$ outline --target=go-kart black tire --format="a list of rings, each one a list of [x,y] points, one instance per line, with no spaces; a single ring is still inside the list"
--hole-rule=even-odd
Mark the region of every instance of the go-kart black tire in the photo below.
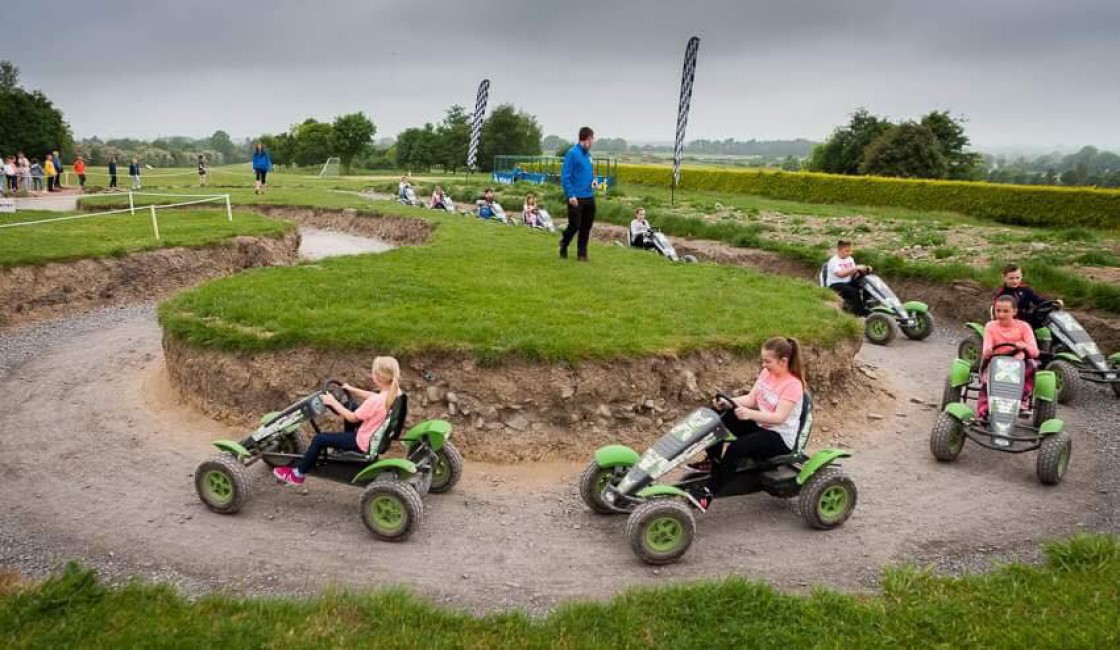
[[[1067,471],[1072,449],[1072,442],[1069,433],[1065,431],[1061,431],[1044,439],[1038,453],[1036,464],[1036,472],[1041,483],[1048,485],[1054,485],[1059,484]]]
[[[287,436],[283,436],[276,446],[268,451],[296,454],[302,454],[306,452],[309,445],[308,441],[304,439],[302,432],[297,432]],[[299,459],[285,459],[285,462],[279,463],[272,462],[266,455],[261,455],[262,465],[266,467],[269,474],[275,467],[292,467],[299,463]]]
[[[1057,417],[1057,401],[1046,401],[1039,399],[1035,399],[1035,408],[1033,416],[1033,425],[1038,428],[1046,421]]]
[[[983,343],[982,338],[975,334],[970,334],[967,338],[963,339],[958,345],[957,357],[970,363],[972,372],[978,370],[980,366]]]
[[[917,324],[913,328],[902,327],[901,329],[904,335],[909,339],[919,341],[928,338],[934,330],[935,324],[932,315],[927,312],[915,312],[911,315],[917,320]]]
[[[445,493],[454,488],[461,478],[463,473],[463,459],[461,454],[450,441],[445,441],[444,445],[436,453],[436,462],[432,468],[430,491],[434,493]]]
[[[697,263],[698,259],[693,255],[690,254],[682,256],[681,259],[684,263]]]
[[[1059,359],[1050,362],[1045,369],[1055,372],[1058,402],[1062,404],[1072,404],[1077,398],[1081,391],[1081,379],[1077,368],[1070,362]]]
[[[248,469],[231,454],[223,453],[202,463],[197,467],[194,474],[196,491],[201,501],[212,511],[221,514],[232,514],[238,512],[252,495],[252,482]]]
[[[360,511],[362,522],[373,535],[383,541],[398,542],[406,540],[422,523],[423,513],[423,505],[420,495],[412,485],[399,480],[383,479],[378,478],[365,488],[360,499]]]
[[[1112,383],[1111,386],[1115,396],[1120,399],[1120,383]]]
[[[938,461],[945,462],[955,461],[963,449],[965,440],[963,424],[947,412],[940,412],[936,418],[930,437],[930,452]]]
[[[864,325],[865,329],[865,336],[869,342],[878,345],[888,345],[893,341],[896,335],[896,325],[893,318],[885,314],[879,313],[872,313],[866,317]]]
[[[598,514],[620,514],[618,510],[610,507],[602,498],[602,493],[606,483],[614,475],[615,467],[601,467],[592,459],[581,475],[579,483],[580,496],[584,503],[594,512]]]
[[[644,562],[655,565],[663,565],[677,561],[689,549],[695,534],[695,521],[689,506],[678,498],[661,498],[642,503],[630,514],[626,526],[626,536],[634,553]]]
[[[953,386],[950,378],[946,379],[941,402],[940,409],[943,410],[949,403],[962,402],[963,386]]]
[[[806,523],[813,528],[825,530],[835,528],[841,525],[849,518],[857,503],[858,491],[853,481],[838,467],[829,466],[818,470],[801,489],[798,506]]]

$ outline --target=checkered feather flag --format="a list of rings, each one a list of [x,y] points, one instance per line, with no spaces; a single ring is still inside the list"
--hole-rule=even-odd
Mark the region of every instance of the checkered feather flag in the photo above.
[[[480,84],[478,90],[475,109],[471,127],[471,134],[468,153],[466,162],[468,169],[474,170],[476,166],[478,149],[487,102],[490,83],[489,79],[484,79]]]
[[[689,40],[687,45],[682,73],[676,130],[676,135],[674,153],[673,186],[679,185],[681,159],[683,151],[685,134],[690,107],[697,56],[700,41],[698,37],[693,36]]]

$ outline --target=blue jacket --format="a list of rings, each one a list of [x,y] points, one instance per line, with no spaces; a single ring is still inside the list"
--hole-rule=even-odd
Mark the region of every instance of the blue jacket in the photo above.
[[[254,150],[252,158],[253,169],[258,170],[269,171],[271,168],[271,161],[270,156],[267,150],[258,152],[259,151]]]
[[[566,198],[587,198],[595,196],[592,186],[593,174],[593,165],[589,151],[585,150],[577,143],[570,148],[563,160],[561,179]]]

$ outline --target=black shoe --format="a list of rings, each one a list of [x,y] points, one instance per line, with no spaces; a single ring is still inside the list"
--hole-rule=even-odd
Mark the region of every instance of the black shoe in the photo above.
[[[563,259],[568,259],[568,254],[566,249],[560,249],[559,254],[560,258]]]
[[[580,255],[578,256],[577,257],[577,261],[585,262],[589,261],[587,256],[585,255]]]

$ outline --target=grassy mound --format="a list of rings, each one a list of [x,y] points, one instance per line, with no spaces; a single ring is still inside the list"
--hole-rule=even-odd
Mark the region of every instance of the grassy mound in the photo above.
[[[693,648],[887,647],[1066,648],[1114,648],[1120,644],[1120,550],[1114,537],[1086,535],[1049,546],[1044,566],[1009,565],[986,574],[950,579],[911,569],[888,570],[882,582],[883,594],[874,597],[848,596],[821,589],[806,597],[784,595],[763,584],[737,579],[625,592],[608,603],[571,603],[536,621],[518,612],[477,618],[436,608],[398,590],[367,594],[332,593],[312,599],[252,599],[213,595],[191,602],[168,588],[135,584],[122,588],[105,588],[91,573],[72,566],[60,576],[33,587],[0,580],[0,639],[6,647],[269,647],[282,644],[306,647],[339,647],[384,644],[402,648]]]
[[[169,247],[190,247],[205,246],[239,235],[278,237],[293,229],[290,224],[247,211],[235,210],[233,222],[228,221],[225,208],[163,211],[158,214],[160,241],[154,238],[149,212],[138,209],[136,214],[119,214],[0,229],[0,268],[103,257],[118,257],[133,252]],[[0,224],[32,221],[62,217],[67,213],[36,211],[22,211],[15,214],[0,215]]]
[[[827,303],[833,296],[805,282],[712,265],[673,265],[650,253],[594,244],[590,264],[559,260],[555,235],[385,204],[382,213],[431,219],[436,229],[430,243],[372,256],[343,257],[287,268],[258,269],[212,282],[162,304],[159,315],[166,333],[197,346],[234,350],[264,350],[306,345],[322,349],[373,349],[402,353],[467,351],[486,363],[510,357],[547,360],[608,359],[719,348],[754,355],[765,338],[780,334],[827,346],[857,334],[857,323]]]

